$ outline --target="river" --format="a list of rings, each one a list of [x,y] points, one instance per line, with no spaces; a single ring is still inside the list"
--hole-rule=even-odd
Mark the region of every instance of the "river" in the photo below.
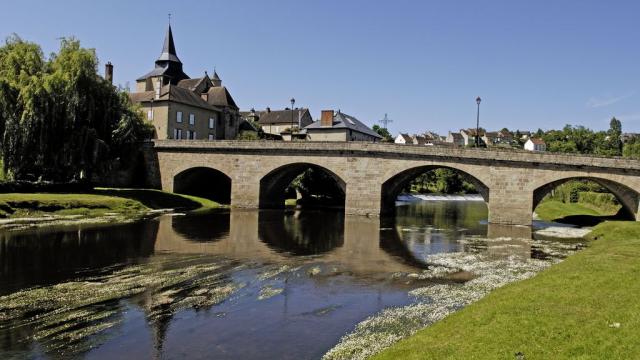
[[[0,232],[0,359],[39,358],[136,359],[148,358],[303,359],[363,357],[473,301],[499,285],[530,276],[581,248],[579,242],[556,242],[546,239],[531,240],[531,229],[488,226],[486,204],[478,201],[422,201],[398,206],[396,217],[382,219],[346,216],[339,211],[225,211],[203,215],[172,214],[129,224],[65,226]],[[380,331],[380,337],[373,341],[370,333]],[[390,325],[380,325],[395,315]]]

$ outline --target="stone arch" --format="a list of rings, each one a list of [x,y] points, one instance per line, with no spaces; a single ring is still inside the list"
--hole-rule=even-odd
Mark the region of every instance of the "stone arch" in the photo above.
[[[300,174],[304,171],[310,168],[316,169],[323,172],[332,178],[342,193],[343,197],[346,195],[346,182],[334,172],[322,166],[316,164],[304,162],[283,165],[272,170],[260,179],[259,204],[259,208],[280,208],[284,207],[285,195],[285,190],[290,183]]]
[[[536,188],[533,192],[533,199],[532,210],[533,212],[545,196],[557,187],[571,180],[586,180],[595,182],[606,189],[615,196],[622,206],[623,214],[625,216],[633,219],[637,219],[638,209],[640,198],[640,193],[637,191],[619,182],[612,180],[598,177],[588,176],[568,176],[548,182],[547,183]]]
[[[221,171],[207,166],[197,166],[185,169],[176,174],[173,178],[173,192],[175,193],[191,195],[203,197],[224,204],[230,204],[231,196],[231,178]]]
[[[453,170],[463,176],[468,181],[473,184],[478,192],[487,204],[489,203],[489,187],[483,182],[476,177],[461,169],[446,165],[424,165],[406,169],[392,176],[383,182],[381,190],[381,212],[391,212],[395,207],[395,201],[401,190],[411,181],[419,175],[432,170],[443,168]]]

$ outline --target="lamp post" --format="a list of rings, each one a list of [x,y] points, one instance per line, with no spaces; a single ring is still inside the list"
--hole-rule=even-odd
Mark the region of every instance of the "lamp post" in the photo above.
[[[293,98],[290,99],[291,105],[291,125],[290,129],[291,135],[291,141],[293,141],[293,133],[294,119],[294,115],[293,108],[294,110],[295,99]]]
[[[476,134],[475,138],[476,148],[479,147],[479,112],[481,100],[482,99],[478,96],[476,99],[477,107],[477,119],[476,130]]]

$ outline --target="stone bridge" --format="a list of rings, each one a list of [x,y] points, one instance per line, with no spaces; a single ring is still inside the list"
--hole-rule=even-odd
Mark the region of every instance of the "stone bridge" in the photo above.
[[[516,225],[531,225],[533,211],[544,196],[557,186],[572,179],[588,179],[600,184],[616,196],[629,216],[638,219],[640,180],[640,161],[628,159],[532,152],[504,149],[472,149],[455,147],[419,146],[356,142],[330,142],[220,141],[192,141],[158,140],[148,144],[146,154],[148,185],[168,191],[185,192],[198,188],[237,208],[265,208],[282,207],[284,203],[285,189],[294,178],[307,168],[320,169],[333,177],[345,196],[345,214],[376,215],[393,210],[396,197],[405,186],[418,175],[430,169],[447,168],[458,171],[474,184],[488,205],[489,223]]]

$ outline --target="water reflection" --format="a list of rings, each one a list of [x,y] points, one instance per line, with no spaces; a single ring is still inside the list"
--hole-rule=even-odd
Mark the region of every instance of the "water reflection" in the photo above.
[[[198,242],[205,242],[216,241],[228,236],[230,231],[230,214],[227,210],[208,214],[203,222],[203,217],[193,216],[176,216],[172,218],[172,229],[175,233],[188,240]]]
[[[157,357],[179,357],[185,355],[222,358],[318,358],[359,321],[386,307],[404,305],[412,301],[406,291],[437,282],[415,276],[430,268],[429,256],[459,252],[482,253],[501,258],[543,256],[544,249],[531,249],[531,241],[513,240],[520,237],[531,239],[530,230],[486,225],[487,208],[482,202],[431,202],[399,207],[396,217],[382,219],[345,216],[340,212],[231,211],[191,216],[164,216],[134,224],[102,227],[81,227],[0,233],[0,294],[13,294],[0,298],[0,357],[73,357],[82,355],[91,358],[146,357],[155,352]],[[487,234],[500,240],[485,240]]]
[[[260,212],[258,234],[261,240],[276,251],[290,253],[294,255],[315,255],[325,253],[343,245],[344,235],[344,213],[337,211],[328,211],[310,210],[308,211],[266,211]]]
[[[149,221],[138,223],[107,227],[85,226],[64,227],[56,229],[49,228],[15,232],[8,231],[0,232],[0,295],[26,287],[51,284],[84,273],[89,276],[93,271],[100,271],[104,268],[116,265],[123,266],[136,263],[140,259],[151,255],[154,251],[154,245],[158,228],[157,222]]]

